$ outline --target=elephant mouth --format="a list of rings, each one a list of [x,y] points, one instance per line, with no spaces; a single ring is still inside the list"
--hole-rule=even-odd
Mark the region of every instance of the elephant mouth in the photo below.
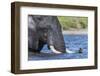
[[[47,33],[44,33],[44,38],[47,39]]]

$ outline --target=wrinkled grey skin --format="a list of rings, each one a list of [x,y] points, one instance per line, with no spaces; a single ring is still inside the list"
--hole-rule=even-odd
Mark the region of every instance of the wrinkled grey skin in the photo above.
[[[52,45],[53,45],[56,50],[61,52],[64,53],[65,53],[65,49],[66,51],[64,40],[61,29],[61,26],[56,16],[48,16],[34,15],[29,15],[28,18],[28,46],[29,50],[34,52],[39,53],[42,49],[45,44],[49,45],[48,46],[48,48],[49,50],[49,46]]]

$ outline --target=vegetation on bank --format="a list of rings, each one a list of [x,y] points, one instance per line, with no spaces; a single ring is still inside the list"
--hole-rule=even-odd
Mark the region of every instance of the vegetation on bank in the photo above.
[[[58,16],[58,19],[63,29],[64,30],[77,29],[86,29],[88,25],[88,18],[86,17],[81,17],[67,16]]]

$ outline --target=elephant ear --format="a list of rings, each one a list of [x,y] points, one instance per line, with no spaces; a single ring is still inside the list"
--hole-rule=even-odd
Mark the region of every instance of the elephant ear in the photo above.
[[[33,51],[38,48],[38,37],[36,33],[36,23],[35,23],[32,15],[29,15],[28,18],[28,48],[31,49],[33,50],[31,51]]]
[[[49,33],[49,38],[51,38],[47,40],[49,40],[49,44],[54,46],[54,47],[56,50],[62,52],[63,53],[67,52],[65,51],[66,49],[65,44],[62,32],[60,23],[57,17],[55,16],[52,17],[52,22],[53,22],[50,27],[51,27],[52,32],[51,30]]]

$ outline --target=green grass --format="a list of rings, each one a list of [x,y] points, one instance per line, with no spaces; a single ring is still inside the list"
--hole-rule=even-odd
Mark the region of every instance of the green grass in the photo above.
[[[67,30],[70,29],[68,30],[73,29],[86,29],[88,25],[88,18],[86,17],[81,17],[67,16],[58,16],[58,19],[63,29],[63,30]]]

